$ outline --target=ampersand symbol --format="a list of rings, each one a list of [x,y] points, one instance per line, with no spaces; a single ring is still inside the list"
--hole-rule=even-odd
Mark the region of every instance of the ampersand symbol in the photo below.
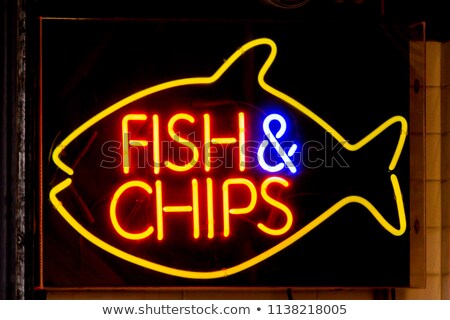
[[[281,170],[286,166],[294,174],[297,170],[291,159],[297,149],[297,144],[293,143],[286,154],[284,150],[278,141],[282,137],[286,131],[286,121],[281,115],[277,114],[271,114],[264,119],[263,126],[263,130],[266,136],[270,140],[264,140],[259,147],[258,152],[258,160],[261,167],[265,170],[269,172],[277,172]],[[264,158],[264,153],[269,144],[269,141],[281,158],[283,162],[278,163],[275,165],[268,165]],[[269,124],[273,121],[277,121],[280,125],[278,132],[274,135],[270,129]]]

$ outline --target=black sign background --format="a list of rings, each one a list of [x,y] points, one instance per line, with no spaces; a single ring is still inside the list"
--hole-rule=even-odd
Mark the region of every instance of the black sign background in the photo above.
[[[266,82],[299,101],[325,120],[346,138],[356,141],[393,116],[400,115],[409,120],[409,82],[408,35],[401,27],[359,22],[304,23],[273,21],[258,21],[89,20],[61,20],[43,19],[42,36],[43,195],[43,231],[42,238],[44,287],[141,287],[164,286],[275,286],[305,287],[409,286],[409,233],[396,237],[384,230],[364,207],[351,203],[306,236],[274,256],[238,274],[216,280],[190,280],[145,269],[115,257],[87,241],[64,221],[48,200],[49,190],[66,177],[50,160],[53,148],[71,132],[100,111],[135,92],[166,81],[189,77],[210,75],[238,48],[252,39],[266,37],[274,40],[278,47],[278,55],[266,78]],[[301,172],[295,185],[298,195],[293,204],[297,210],[319,214],[341,198],[356,193],[370,200],[390,223],[397,227],[398,219],[387,167],[398,139],[399,127],[392,127],[365,150],[344,156],[351,168],[318,168]],[[190,250],[173,248],[165,253],[172,266],[182,268],[193,261],[210,261],[212,269],[228,264],[237,251],[248,257],[253,250],[269,247],[278,241],[255,239],[249,230],[241,230],[238,238],[226,245],[216,242],[189,243]],[[256,73],[268,52],[257,50],[251,66],[246,59],[234,69],[219,97],[258,104],[259,95],[252,90]],[[95,196],[103,185],[93,172],[83,172],[74,182],[77,195],[62,199],[88,226],[90,219],[85,210],[94,214],[99,198]],[[395,172],[399,178],[407,214],[409,210],[409,150],[408,139]],[[302,140],[326,136],[316,128],[314,123],[299,119],[282,106],[290,119],[297,119]],[[88,131],[80,140],[77,151],[65,155],[68,164],[77,159],[76,155],[90,138]]]

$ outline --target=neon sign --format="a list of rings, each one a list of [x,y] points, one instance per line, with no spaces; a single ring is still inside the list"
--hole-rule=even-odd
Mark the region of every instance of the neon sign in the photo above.
[[[217,279],[239,273],[255,266],[283,251],[329,220],[348,205],[358,205],[386,231],[395,236],[404,235],[406,228],[406,217],[401,188],[395,170],[404,146],[408,128],[406,119],[399,115],[390,117],[356,142],[350,142],[327,122],[302,103],[267,83],[266,77],[277,55],[277,47],[274,41],[260,37],[245,44],[235,52],[210,76],[177,79],[152,86],[137,92],[111,105],[82,124],[59,143],[51,154],[54,164],[68,176],[50,190],[50,201],[65,221],[85,239],[114,256],[141,267],[173,276],[192,279]],[[286,195],[295,193],[294,183],[302,180],[303,167],[294,159],[304,146],[296,134],[293,139],[286,138],[299,130],[292,123],[290,114],[301,116],[331,136],[346,152],[357,152],[395,125],[401,128],[387,168],[390,172],[389,183],[396,207],[396,220],[393,224],[371,201],[358,194],[349,194],[335,200],[314,217],[302,224],[299,216],[303,209],[292,203]],[[116,181],[102,214],[114,236],[112,241],[83,225],[60,197],[73,183],[78,170],[65,161],[64,152],[83,134],[110,117],[116,129],[115,139],[120,142],[121,164],[113,170]],[[257,75],[257,86],[266,95],[284,106],[284,113],[273,112],[260,114],[242,107],[234,109],[224,121],[210,110],[206,112],[186,109],[176,111],[176,107],[169,113],[161,111],[172,90],[193,90],[215,85],[244,54],[259,47],[269,48],[269,53]],[[179,268],[127,250],[128,245],[150,242],[155,247],[182,236],[171,230],[176,224],[186,237],[178,240],[199,243],[227,243],[239,234],[235,223],[244,224],[251,218],[251,233],[272,239],[271,246],[257,251],[252,256],[242,257],[224,267]],[[219,165],[214,156],[219,149],[233,157],[230,166]],[[136,226],[125,222],[134,213],[137,201],[139,214],[143,222]],[[163,146],[168,140],[178,156],[173,156]],[[141,167],[139,160],[144,152],[148,157]],[[288,143],[284,146],[281,142],[285,137]],[[223,131],[223,121],[229,129]],[[156,99],[141,104],[146,99]],[[256,141],[256,147],[248,144]]]

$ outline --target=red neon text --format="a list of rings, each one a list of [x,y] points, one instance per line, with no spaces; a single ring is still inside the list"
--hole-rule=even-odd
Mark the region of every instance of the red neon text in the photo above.
[[[218,187],[211,178],[203,180],[192,179],[190,188],[192,197],[190,201],[182,205],[172,205],[169,200],[173,195],[167,195],[163,181],[157,180],[152,187],[148,183],[138,180],[129,181],[120,186],[115,193],[110,205],[110,216],[112,224],[117,233],[124,238],[131,240],[140,240],[152,236],[155,231],[155,225],[144,226],[140,232],[129,232],[122,227],[120,221],[128,212],[118,212],[118,203],[122,201],[135,201],[136,199],[128,197],[122,198],[123,194],[135,188],[139,188],[145,191],[150,201],[154,202],[153,211],[145,214],[156,216],[156,238],[163,241],[167,228],[164,223],[166,214],[177,213],[185,213],[191,216],[192,237],[196,239],[202,236],[200,225],[206,223],[208,232],[206,236],[211,239],[215,237],[216,223],[214,219],[214,202],[218,200],[213,198],[214,188]],[[284,225],[277,228],[269,226],[262,222],[256,224],[258,229],[264,233],[275,236],[284,234],[292,227],[293,219],[291,210],[284,204],[270,195],[269,191],[272,185],[278,185],[285,188],[290,185],[285,179],[278,177],[269,177],[262,182],[258,189],[253,182],[244,178],[234,178],[225,180],[222,185],[222,205],[223,228],[222,233],[225,238],[230,236],[231,230],[230,223],[234,215],[242,215],[251,214],[255,207],[260,196],[265,204],[272,207],[271,211],[275,210],[283,215]],[[232,191],[235,187],[239,190],[239,198],[244,198],[246,204],[239,206],[233,205]],[[199,183],[206,189],[206,208],[200,208]],[[200,215],[201,210],[207,214]]]
[[[222,137],[214,136],[211,129],[213,125],[209,114],[204,114],[202,119],[203,123],[203,148],[196,146],[195,143],[177,133],[177,127],[179,124],[183,125],[195,124],[198,120],[191,115],[186,113],[179,113],[172,116],[168,122],[165,134],[169,136],[171,140],[190,150],[190,159],[185,163],[181,164],[177,164],[169,160],[162,161],[161,138],[162,134],[160,120],[158,115],[153,115],[151,124],[153,139],[147,140],[140,136],[139,139],[130,139],[136,136],[131,128],[136,121],[139,124],[149,122],[146,114],[129,114],[123,117],[122,122],[122,130],[121,134],[122,138],[123,172],[126,174],[130,173],[131,163],[131,158],[130,147],[147,147],[149,141],[153,141],[153,168],[154,174],[159,174],[162,162],[165,167],[173,171],[180,172],[188,171],[197,165],[201,156],[205,172],[211,171],[211,156],[213,145],[234,145],[238,146],[239,154],[238,163],[239,171],[243,172],[245,169],[245,114],[241,111],[237,116],[236,122],[238,129],[234,137]]]

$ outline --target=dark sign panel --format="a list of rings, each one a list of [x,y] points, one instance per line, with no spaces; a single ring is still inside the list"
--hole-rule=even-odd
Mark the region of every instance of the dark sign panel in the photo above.
[[[408,38],[402,36],[401,28],[362,22],[307,23],[279,21],[215,21],[51,19],[41,20],[41,96],[43,160],[41,229],[42,287],[266,286],[347,286],[409,286],[409,236],[407,230],[409,203],[409,79]]]

